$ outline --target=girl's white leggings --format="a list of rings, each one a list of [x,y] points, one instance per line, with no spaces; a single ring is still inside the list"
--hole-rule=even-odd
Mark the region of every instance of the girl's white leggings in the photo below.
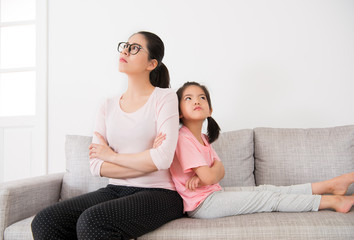
[[[288,186],[283,186],[263,185],[255,187],[238,187],[237,190],[223,190],[212,193],[194,211],[187,212],[190,217],[197,218],[216,218],[235,215],[265,212],[271,212],[275,211],[282,212],[297,212],[318,211],[321,199],[321,195],[312,195],[311,183],[307,184],[303,184]]]

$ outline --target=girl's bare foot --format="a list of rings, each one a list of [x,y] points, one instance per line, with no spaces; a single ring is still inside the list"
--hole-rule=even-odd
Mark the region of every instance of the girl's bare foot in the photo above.
[[[348,196],[327,195],[326,195],[325,195],[321,197],[321,201],[320,203],[319,210],[322,209],[332,209],[336,211],[337,212],[345,213],[349,212],[354,204],[354,195]]]
[[[338,212],[346,213],[349,212],[354,204],[354,197],[353,195],[351,196],[336,196],[340,199],[336,205],[335,204],[334,210]]]
[[[344,174],[334,178],[325,181],[314,183],[312,183],[312,188],[313,194],[320,194],[318,195],[326,194],[341,195],[345,195],[347,191],[349,186],[353,183],[354,183],[354,172]]]
[[[354,172],[349,173],[339,176],[334,178],[328,181],[332,182],[331,183],[330,192],[328,193],[332,193],[334,195],[345,195],[345,194],[347,191],[349,186],[353,183],[354,183]]]

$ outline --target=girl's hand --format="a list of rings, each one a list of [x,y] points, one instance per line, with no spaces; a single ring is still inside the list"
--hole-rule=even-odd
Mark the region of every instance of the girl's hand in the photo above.
[[[195,175],[186,182],[186,188],[192,191],[193,191],[197,188],[198,188],[200,182],[200,178],[196,175]]]
[[[103,136],[98,133],[98,132],[94,132],[97,137],[99,141],[99,144],[96,144],[92,143],[89,147],[89,153],[90,159],[97,158],[101,159],[101,160],[109,162],[114,163],[114,161],[116,154],[108,145],[106,141],[103,137]]]
[[[156,137],[154,141],[153,148],[155,148],[159,147],[166,138],[166,134],[159,133],[157,137]]]

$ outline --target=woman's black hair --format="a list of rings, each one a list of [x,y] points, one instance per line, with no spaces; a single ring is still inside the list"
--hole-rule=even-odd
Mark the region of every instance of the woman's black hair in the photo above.
[[[200,87],[204,92],[208,102],[210,109],[212,109],[212,107],[210,95],[208,90],[207,87],[196,82],[186,82],[184,85],[177,90],[177,94],[179,103],[180,103],[184,93],[185,89],[191,85]],[[207,118],[208,123],[207,130],[207,134],[209,139],[209,143],[211,143],[215,141],[219,136],[220,132],[220,128],[216,121],[211,117]],[[179,115],[181,115],[181,113],[180,104],[179,105]],[[180,123],[183,124],[181,117],[180,119]]]
[[[156,68],[150,72],[150,81],[153,86],[163,88],[170,88],[170,81],[169,72],[167,68],[162,62],[162,60],[164,56],[164,44],[162,40],[156,34],[149,32],[143,31],[139,32],[135,34],[140,34],[144,36],[147,42],[147,47],[149,54],[149,60],[154,59],[156,59],[158,63]]]

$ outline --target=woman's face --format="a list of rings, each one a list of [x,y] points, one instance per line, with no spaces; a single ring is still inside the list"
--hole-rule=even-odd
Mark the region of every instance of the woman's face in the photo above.
[[[129,48],[125,48],[120,54],[119,59],[119,71],[128,74],[140,74],[146,72],[148,73],[154,69],[155,67],[154,63],[157,62],[155,59],[149,60],[149,55],[147,47],[147,42],[144,36],[140,34],[134,34],[130,38],[129,37],[128,44],[137,44],[139,45],[143,48],[139,50],[137,54],[133,55],[129,52]]]

